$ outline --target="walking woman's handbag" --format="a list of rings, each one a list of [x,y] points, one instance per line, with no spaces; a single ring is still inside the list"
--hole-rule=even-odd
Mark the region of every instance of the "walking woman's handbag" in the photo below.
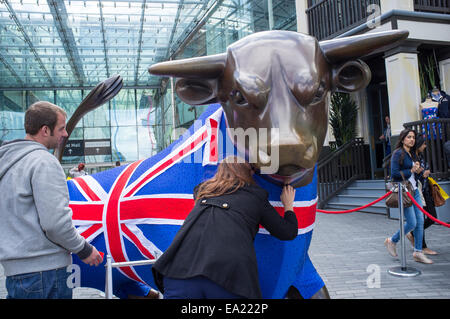
[[[428,179],[429,181],[429,185],[431,188],[432,197],[434,202],[434,206],[437,207],[443,206],[445,203],[446,199],[450,198],[449,197],[446,193],[440,186],[433,178],[429,177]]]
[[[392,191],[392,192],[386,199],[386,206],[390,208],[398,208],[399,206],[399,202],[398,187],[399,183],[390,182],[386,184],[386,189]],[[409,181],[405,180],[403,172],[400,172],[404,181],[399,184],[406,186],[406,190],[413,196],[414,194],[414,190],[412,185]],[[403,207],[406,208],[412,206],[412,200],[407,196],[406,191],[402,191],[402,197]]]

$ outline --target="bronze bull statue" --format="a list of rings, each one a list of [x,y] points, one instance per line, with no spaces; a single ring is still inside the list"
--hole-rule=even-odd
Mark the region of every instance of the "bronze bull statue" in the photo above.
[[[329,297],[325,286],[308,256],[308,250],[314,226],[317,200],[317,178],[316,163],[326,135],[329,93],[334,91],[353,92],[365,88],[371,80],[371,72],[366,64],[358,59],[373,52],[385,50],[396,45],[408,36],[408,32],[396,30],[319,42],[311,36],[289,31],[267,31],[248,36],[229,46],[226,53],[210,56],[158,63],[148,68],[151,74],[176,77],[175,90],[181,100],[192,105],[213,104],[200,117],[207,140],[212,140],[206,127],[208,123],[216,123],[218,132],[233,129],[265,129],[269,131],[268,140],[257,145],[255,161],[250,164],[261,170],[273,161],[277,161],[277,171],[271,175],[257,174],[257,182],[267,189],[270,201],[277,201],[281,192],[280,185],[289,183],[297,188],[294,211],[299,221],[299,235],[292,242],[281,242],[261,230],[254,239],[263,298],[318,298]],[[136,198],[125,201],[115,188],[101,189],[100,195],[124,209],[135,200],[134,208],[128,211],[127,220],[113,219],[126,228],[130,219],[129,232],[135,231],[143,241],[143,247],[155,256],[166,249],[180,224],[171,220],[165,222],[171,215],[186,216],[193,206],[188,196],[196,184],[202,181],[204,172],[214,170],[214,165],[188,162],[178,166],[180,159],[155,179],[149,178],[136,193]],[[84,206],[79,189],[92,185],[98,190],[97,184],[110,185],[115,178],[121,179],[150,171],[162,157],[171,155],[178,145],[184,145],[180,142],[172,144],[156,156],[86,178],[75,179],[68,182],[72,206],[78,218],[83,221],[91,199]],[[142,254],[120,244],[127,242],[121,232],[116,237],[121,239],[114,244],[100,233],[95,233],[95,238],[89,240],[100,250],[107,251],[116,262],[142,259]],[[132,283],[142,288],[142,296],[149,292],[144,286],[154,286],[149,267],[126,267],[123,271],[114,273],[114,286],[117,291]],[[114,77],[107,84],[98,86],[80,106],[77,117],[70,121],[76,124],[81,116],[115,95],[121,87],[121,77]],[[81,262],[75,260],[83,270],[82,285],[99,288],[104,287],[104,268],[86,269]],[[150,213],[147,203],[140,206],[139,200],[156,195],[170,195],[164,207],[155,206]],[[147,213],[151,218],[140,224],[133,222],[133,214],[143,220]],[[190,151],[200,153],[199,158],[204,158],[205,146]],[[174,202],[185,203],[172,212],[171,207]],[[250,151],[245,144],[243,152],[247,156]],[[158,223],[152,225],[154,216],[158,216]],[[133,185],[123,184],[124,191]],[[278,159],[274,155],[274,149],[278,150]],[[145,246],[150,240],[152,245]]]
[[[371,80],[370,68],[358,58],[377,50],[381,50],[394,45],[408,36],[408,32],[397,30],[319,42],[313,37],[292,31],[269,31],[252,34],[229,46],[226,53],[216,55],[158,63],[148,68],[151,74],[176,77],[175,91],[181,100],[191,105],[200,105],[218,102],[222,105],[229,128],[256,129],[265,128],[269,130],[269,145],[259,145],[257,160],[254,164],[258,169],[266,165],[271,154],[271,147],[277,146],[279,150],[279,167],[277,173],[269,176],[275,183],[288,183],[296,187],[305,185],[311,181],[315,164],[322,148],[328,126],[328,91],[354,92],[365,88]],[[270,132],[274,128],[279,130],[276,139]]]

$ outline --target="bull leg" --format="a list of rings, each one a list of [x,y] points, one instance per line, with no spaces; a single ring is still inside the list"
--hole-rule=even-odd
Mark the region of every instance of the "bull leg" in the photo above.
[[[324,286],[312,296],[311,299],[331,299],[330,297],[327,289],[326,286]],[[303,297],[298,290],[298,289],[293,286],[289,286],[291,287],[289,288],[286,297],[288,299],[304,299]]]
[[[128,299],[159,299],[159,297],[160,297],[158,292],[152,289],[151,289],[147,295],[146,296],[128,295]]]

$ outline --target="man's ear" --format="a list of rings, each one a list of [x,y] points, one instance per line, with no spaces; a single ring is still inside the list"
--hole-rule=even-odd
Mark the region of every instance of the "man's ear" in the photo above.
[[[354,92],[360,90],[364,88],[370,83],[371,79],[371,73],[370,69],[366,63],[360,60],[355,60],[351,61],[348,61],[342,64],[333,66],[332,74],[332,78],[333,86],[336,91],[349,93]]]
[[[51,131],[50,127],[46,126],[48,125],[44,125],[39,129],[41,130],[39,130],[42,136],[45,137],[49,136],[51,135]]]
[[[201,105],[218,102],[217,101],[218,83],[218,79],[203,79],[181,78],[176,80],[175,86],[175,90],[179,98],[184,102],[190,105]]]

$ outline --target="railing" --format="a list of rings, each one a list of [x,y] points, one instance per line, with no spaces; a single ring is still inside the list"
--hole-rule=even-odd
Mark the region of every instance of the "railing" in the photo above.
[[[414,0],[414,9],[415,11],[426,12],[439,13],[450,14],[450,0]]]
[[[366,177],[367,173],[366,161],[364,159],[364,140],[361,138],[357,138],[340,147],[335,151],[327,156],[319,162],[317,167],[318,175],[318,194],[319,200],[318,207],[323,208],[329,200],[344,188],[354,181]]]
[[[430,166],[431,170],[431,177],[439,179],[443,178],[446,179],[450,178],[449,167],[445,156],[443,144],[450,139],[450,119],[429,119],[427,120],[423,120],[402,124],[406,128],[414,129],[418,134],[422,134],[426,141],[427,146],[425,150],[425,159]]]
[[[380,6],[380,0],[318,0],[314,1],[309,1],[309,6],[306,13],[308,19],[309,33],[319,40],[329,39],[333,38],[366,22],[369,16],[373,15],[373,9],[369,9],[369,5],[376,5]],[[450,0],[414,0],[414,11],[446,14],[450,14]]]
[[[380,6],[380,0],[322,0],[309,7],[306,11],[308,19],[309,33],[320,40],[331,38],[341,33],[343,33],[364,22],[372,14],[372,10],[368,10],[368,6],[374,4]]]
[[[127,267],[136,266],[153,265],[156,261],[156,259],[150,260],[143,260],[127,262],[117,262],[113,263],[112,260],[111,256],[107,255],[106,257],[107,261],[105,265],[106,270],[105,275],[105,299],[112,299],[113,297],[113,282],[112,269],[114,268]]]

